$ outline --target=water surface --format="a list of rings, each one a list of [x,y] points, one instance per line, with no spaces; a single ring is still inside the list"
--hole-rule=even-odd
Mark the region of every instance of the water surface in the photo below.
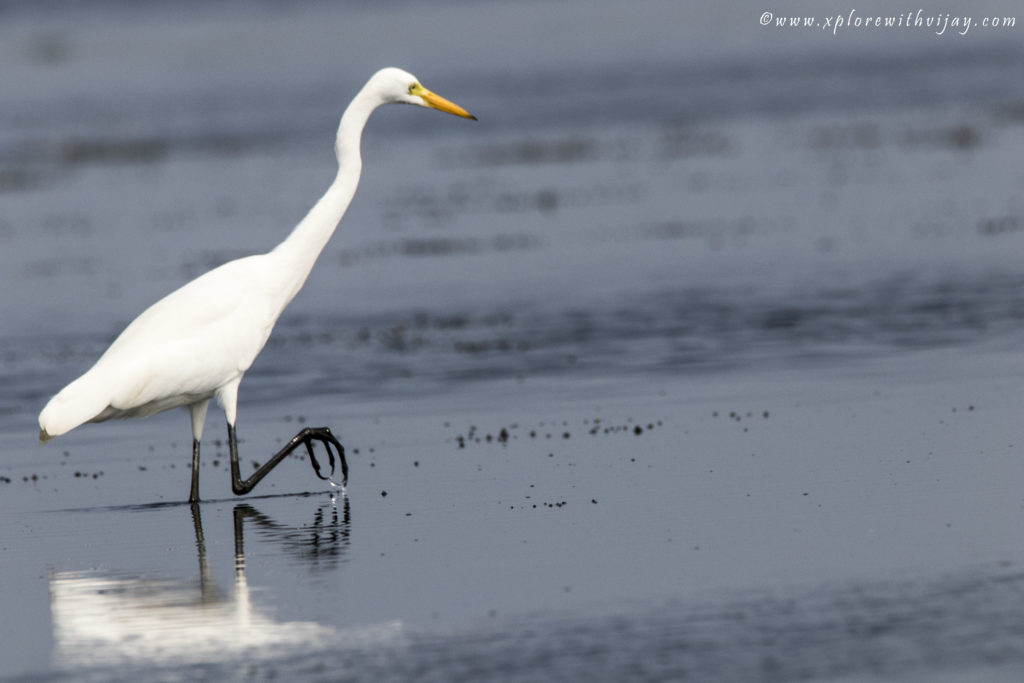
[[[2,610],[0,677],[45,680],[305,679],[314,680],[1019,680],[1022,669],[1019,416],[1024,315],[1021,43],[1013,30],[936,37],[927,32],[781,33],[757,25],[761,6],[695,10],[667,2],[540,4],[388,3],[370,8],[225,4],[0,5],[0,122],[0,375]],[[172,288],[229,259],[274,247],[333,177],[332,135],[345,102],[373,70],[393,62],[476,114],[477,124],[399,106],[378,111],[364,136],[365,171],[354,205],[241,387],[238,427],[244,466],[260,461],[304,425],[330,425],[346,444],[352,469],[347,497],[333,497],[298,457],[283,464],[248,498],[230,499],[222,417],[213,409],[203,441],[202,506],[187,506],[189,432],[184,412],[82,428],[40,449],[35,418],[47,398],[88,367],[133,316]],[[1010,15],[1015,8],[991,3],[962,11]]]

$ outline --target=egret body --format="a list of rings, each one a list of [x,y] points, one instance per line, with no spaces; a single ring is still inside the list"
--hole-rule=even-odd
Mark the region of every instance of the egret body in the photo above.
[[[345,110],[338,127],[335,149],[340,169],[325,193],[283,242],[267,253],[237,259],[207,272],[156,302],[130,323],[92,367],[53,397],[39,415],[41,444],[86,422],[101,422],[112,418],[143,417],[176,407],[188,406],[191,416],[193,454],[190,502],[199,501],[198,474],[200,440],[210,398],[218,398],[227,419],[233,492],[240,495],[248,492],[275,466],[301,444],[305,446],[319,477],[319,466],[313,455],[312,442],[324,443],[333,468],[332,446],[338,450],[344,481],[348,479],[343,447],[327,428],[305,428],[248,479],[241,479],[235,431],[237,396],[240,381],[265,344],[283,310],[302,287],[315,262],[343,216],[356,191],[362,168],[360,145],[362,132],[371,113],[383,103],[406,103],[435,109],[466,118],[474,118],[468,112],[422,87],[414,76],[398,68],[385,68],[373,75]]]

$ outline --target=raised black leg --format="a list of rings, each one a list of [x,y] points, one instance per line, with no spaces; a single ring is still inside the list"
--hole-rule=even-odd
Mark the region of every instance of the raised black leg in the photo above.
[[[189,500],[190,503],[197,503],[199,500],[199,467],[200,441],[194,438],[193,443],[192,472],[191,485]]]
[[[322,442],[327,452],[332,475],[335,469],[333,448],[337,449],[342,472],[342,487],[347,484],[348,468],[344,448],[327,427],[313,428],[305,428],[293,437],[285,446],[254,472],[252,476],[244,481],[241,477],[235,428],[229,422],[228,427],[232,488],[235,495],[243,495],[249,492],[279,463],[301,445],[305,446],[316,475],[323,480],[330,479],[321,474],[319,463],[315,457],[312,444],[316,441]]]

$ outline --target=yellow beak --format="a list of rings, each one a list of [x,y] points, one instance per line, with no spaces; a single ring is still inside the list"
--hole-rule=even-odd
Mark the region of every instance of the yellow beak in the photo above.
[[[478,120],[463,108],[444,98],[420,86],[415,86],[411,94],[418,95],[424,102],[428,106],[435,109],[464,118]]]

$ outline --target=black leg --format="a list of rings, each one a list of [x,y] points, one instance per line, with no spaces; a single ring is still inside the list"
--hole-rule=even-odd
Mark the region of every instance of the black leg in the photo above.
[[[322,442],[327,452],[332,475],[334,471],[334,455],[332,447],[337,449],[342,471],[342,487],[347,484],[348,468],[344,448],[327,427],[313,428],[305,428],[293,437],[285,446],[254,472],[252,476],[244,481],[241,477],[235,428],[229,422],[228,429],[232,486],[233,492],[237,495],[243,495],[251,491],[274,467],[301,445],[305,446],[316,475],[323,480],[329,479],[321,474],[319,462],[315,458],[312,445],[314,441]]]
[[[190,504],[199,502],[199,465],[200,443],[199,439],[193,439],[193,446],[192,471],[191,483],[191,487],[189,499]]]

